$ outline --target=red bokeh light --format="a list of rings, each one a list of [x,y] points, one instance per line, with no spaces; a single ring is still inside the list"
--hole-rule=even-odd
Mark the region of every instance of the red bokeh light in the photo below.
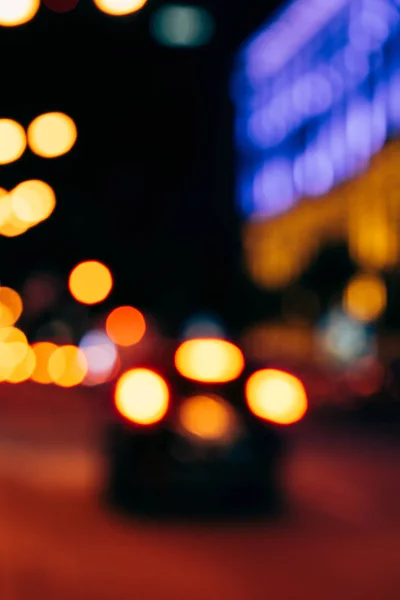
[[[43,3],[46,7],[55,12],[62,13],[67,12],[74,9],[78,5],[79,0],[43,0]]]

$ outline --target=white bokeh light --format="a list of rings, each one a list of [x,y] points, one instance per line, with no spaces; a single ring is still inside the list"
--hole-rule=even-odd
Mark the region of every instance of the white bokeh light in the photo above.
[[[79,346],[84,353],[86,357],[88,365],[88,372],[85,383],[91,385],[101,384],[107,381],[115,370],[118,359],[118,352],[116,347],[113,343],[103,331],[90,331],[82,339]]]

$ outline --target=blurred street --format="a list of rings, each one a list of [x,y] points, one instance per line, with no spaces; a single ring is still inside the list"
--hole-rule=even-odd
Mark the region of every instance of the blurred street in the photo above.
[[[293,455],[287,467],[285,478],[291,505],[290,515],[281,523],[240,525],[224,527],[129,522],[100,508],[97,491],[101,480],[100,433],[104,415],[93,409],[94,396],[88,398],[83,390],[53,392],[55,388],[26,385],[15,388],[3,387],[1,391],[0,465],[2,484],[0,488],[0,597],[5,600],[46,600],[171,599],[248,599],[301,600],[305,598],[356,600],[397,600],[400,581],[399,555],[400,513],[398,508],[400,447],[391,440],[364,434],[340,434],[310,425],[301,430],[293,441]]]

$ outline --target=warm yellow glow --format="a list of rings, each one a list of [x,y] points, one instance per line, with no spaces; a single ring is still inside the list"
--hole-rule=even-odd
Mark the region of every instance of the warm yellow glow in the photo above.
[[[31,379],[36,382],[42,384],[48,384],[52,383],[52,379],[49,373],[49,362],[50,358],[57,348],[56,344],[49,342],[38,342],[32,346],[32,348],[36,358],[36,363],[35,368],[31,376]]]
[[[22,300],[19,294],[11,288],[0,286],[0,327],[9,327],[15,324],[21,316],[23,308]]]
[[[137,344],[144,336],[146,329],[146,325],[145,320],[141,312],[130,306],[123,306],[113,310],[107,318],[106,323],[106,331],[109,338],[116,344],[123,347],[128,347]]]
[[[14,212],[11,194],[2,189],[0,191],[0,235],[7,237],[15,237],[24,233],[29,229],[29,225],[18,218]]]
[[[147,369],[134,369],[124,373],[117,382],[115,393],[115,404],[117,409],[121,415],[130,421],[142,425],[150,425],[159,422],[165,415],[168,409],[169,401],[169,392],[168,387],[164,379],[156,373]]]
[[[243,370],[244,366],[244,358],[242,353],[237,346],[224,340],[216,339],[193,339],[185,342],[179,347],[175,355],[175,365],[179,373],[185,377],[196,381],[222,383],[231,381],[239,377]]]
[[[68,388],[76,386],[82,383],[86,376],[88,369],[87,361],[84,353],[78,348],[72,345],[66,345],[60,347],[53,352],[50,357],[48,363],[48,373],[53,383],[62,387]]]
[[[21,157],[25,150],[26,146],[26,137],[24,129],[19,123],[9,119],[0,119],[0,164],[2,165],[12,163]],[[5,0],[0,0],[0,12],[1,10],[1,2]],[[0,15],[0,26],[1,24],[1,13]]]
[[[29,348],[26,336],[22,331],[14,327],[0,327],[0,381],[6,381],[17,382],[21,376],[24,367],[26,356],[29,352]]]
[[[45,158],[54,158],[65,154],[71,150],[75,143],[77,138],[77,129],[73,120],[64,113],[55,112],[41,115],[32,121],[28,129],[28,142],[29,146],[34,153]]]
[[[93,0],[98,9],[105,13],[110,15],[121,16],[127,15],[135,12],[139,10],[146,4],[147,0]]]
[[[69,289],[73,297],[78,301],[84,304],[92,305],[103,301],[109,294],[113,285],[112,277],[109,269],[102,263],[95,261],[87,261],[79,264],[72,270],[69,279]]]
[[[344,309],[351,317],[360,321],[367,322],[376,320],[386,308],[386,287],[384,281],[378,276],[366,274],[362,274],[355,277],[351,280],[345,292],[343,301]]]
[[[14,369],[24,358],[26,353],[29,346],[25,343],[19,341],[15,342],[8,342],[0,341],[0,361],[2,365],[8,368]]]
[[[202,395],[189,398],[181,405],[179,415],[180,423],[186,433],[209,442],[228,442],[236,435],[237,429],[237,422],[235,414],[231,406],[222,399],[216,396],[206,395]]]
[[[24,354],[18,362],[15,367],[7,378],[8,383],[20,383],[28,380],[31,376],[35,368],[36,363],[36,359],[35,354],[31,347],[27,346],[26,345]]]
[[[308,405],[307,396],[303,385],[300,380],[292,375],[278,370],[270,369],[264,369],[256,372],[248,379],[245,390],[247,403],[250,409],[256,416],[268,421],[283,425],[287,425],[292,424],[302,419],[306,412]]]
[[[54,191],[49,185],[42,181],[38,180],[29,180],[18,185],[10,194],[13,212],[20,221],[29,227],[47,219],[52,213],[56,204],[56,199]]]
[[[28,22],[34,18],[40,6],[40,0],[0,0],[0,26],[9,27],[18,26]]]
[[[26,345],[28,344],[26,335],[19,329],[15,327],[2,327],[0,330],[0,342],[10,343],[15,342],[20,342]]]

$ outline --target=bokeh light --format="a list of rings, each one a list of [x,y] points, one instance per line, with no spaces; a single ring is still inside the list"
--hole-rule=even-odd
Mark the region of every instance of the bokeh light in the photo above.
[[[374,331],[367,324],[351,318],[340,310],[334,307],[322,321],[316,332],[316,341],[320,351],[317,358],[330,363],[346,364],[365,356],[376,354],[376,336]]]
[[[123,16],[131,14],[139,10],[146,4],[147,0],[93,0],[98,9],[107,14],[115,16]]]
[[[18,292],[8,287],[0,286],[0,327],[8,327],[13,325],[17,322],[21,315],[23,310],[23,302]]]
[[[385,282],[378,276],[370,274],[361,274],[353,278],[349,283],[345,291],[343,303],[344,309],[349,316],[357,320],[364,322],[370,322],[376,320],[382,313],[385,310],[387,297]]]
[[[96,304],[103,301],[110,294],[113,284],[112,276],[110,270],[103,264],[97,261],[86,261],[77,265],[72,271],[69,278],[69,290],[73,297],[79,302],[90,305]]]
[[[1,380],[11,382],[18,382],[19,377],[17,373],[17,381],[13,380],[15,373],[23,363],[29,348],[28,344],[21,341],[12,341],[10,342],[0,341],[0,372]],[[22,367],[22,374],[24,373],[24,369]]]
[[[25,351],[21,350],[21,357],[8,377],[7,381],[14,384],[21,383],[30,379],[35,369],[36,363],[36,358],[35,354],[33,350],[30,346],[25,346]],[[14,346],[17,344],[16,342]]]
[[[63,113],[57,112],[43,114],[39,116],[32,121],[28,128],[28,143],[31,150],[36,154],[44,158],[55,158],[63,155],[70,151],[77,139],[77,129],[75,123],[70,117]]]
[[[10,194],[14,214],[20,221],[28,226],[37,224],[47,219],[53,213],[56,203],[56,197],[52,188],[45,182],[38,180],[29,180],[18,185]]]
[[[43,0],[44,5],[48,8],[54,12],[61,13],[67,12],[74,9],[78,5],[79,0]]]
[[[168,409],[169,403],[169,392],[168,385],[162,377],[153,371],[146,369],[133,369],[124,373],[120,378],[117,383],[115,391],[115,404],[117,409],[122,416],[128,420],[139,425],[150,425],[159,422],[165,415]]]
[[[285,372],[273,369],[265,369],[256,372],[248,379],[245,390],[247,403],[250,409],[257,417],[277,424],[286,425],[292,424],[302,419],[307,410],[308,404],[307,395],[304,386],[298,378]]]
[[[206,442],[217,443],[228,443],[237,435],[237,420],[236,415],[232,407],[220,397],[213,395],[199,395],[186,399],[180,407],[179,416],[180,423],[185,433],[200,439]]]
[[[20,342],[26,345],[28,345],[27,337],[23,331],[16,327],[9,326],[11,327],[0,327],[0,342],[11,343],[16,342]]]
[[[40,6],[40,0],[0,0],[0,26],[9,27],[18,26],[28,22],[34,18]]]
[[[57,345],[51,342],[39,342],[32,345],[32,349],[35,355],[36,361],[35,367],[30,378],[34,381],[41,384],[49,384],[53,382],[49,372],[49,361],[51,356],[57,349]]]
[[[0,189],[0,235],[7,237],[15,237],[24,233],[29,229],[29,225],[25,222],[21,221],[16,215],[13,208],[12,196],[5,189]]]
[[[27,144],[25,130],[19,123],[10,119],[0,119],[0,164],[3,165],[11,163],[19,159],[25,151]],[[1,10],[1,2],[4,0],[0,0],[0,12]],[[0,13],[0,26],[1,24],[1,11]]]
[[[136,344],[143,338],[146,330],[146,323],[144,317],[140,311],[130,306],[123,306],[115,309],[108,315],[106,322],[106,331],[110,339],[119,346],[126,347]]]
[[[212,16],[202,7],[178,5],[166,5],[157,10],[153,17],[151,26],[153,35],[157,41],[161,44],[169,46],[194,47],[202,46],[210,41],[214,33],[215,25]]]
[[[360,397],[368,397],[380,391],[384,385],[385,375],[385,371],[383,365],[374,357],[365,357],[356,362],[350,367],[346,373],[346,380],[349,388],[352,393]]]
[[[6,381],[16,383],[25,379],[25,375],[29,370],[32,359],[25,361],[27,353],[29,352],[29,347],[26,336],[21,330],[15,327],[0,327],[0,381]]]
[[[58,348],[51,355],[48,362],[48,371],[53,383],[59,386],[67,388],[76,386],[82,383],[86,376],[88,369],[87,361],[84,353],[78,348],[72,345],[66,345]]]
[[[118,352],[114,344],[109,338],[105,332],[101,331],[91,331],[84,335],[79,345],[80,349],[84,352],[88,365],[88,369],[85,380],[85,383],[89,385],[98,385],[107,382],[115,374],[118,361]]]
[[[232,343],[218,339],[194,339],[183,342],[178,349],[175,355],[175,366],[180,374],[189,379],[204,382],[225,383],[233,380],[240,376],[244,367],[244,358],[240,349]]]

